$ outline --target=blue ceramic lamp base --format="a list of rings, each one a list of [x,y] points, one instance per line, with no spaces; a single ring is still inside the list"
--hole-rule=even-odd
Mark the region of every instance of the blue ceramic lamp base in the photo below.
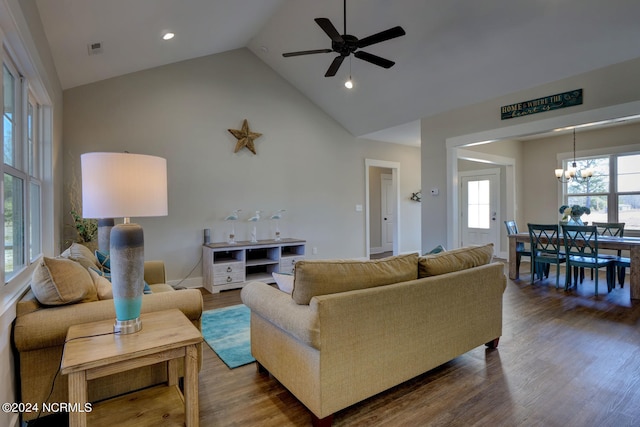
[[[137,332],[142,329],[140,317],[144,284],[144,242],[143,231],[140,225],[130,223],[125,217],[125,223],[114,226],[111,231],[110,240],[110,253],[113,293],[116,316],[116,322],[114,326],[114,332],[120,334],[129,334]]]

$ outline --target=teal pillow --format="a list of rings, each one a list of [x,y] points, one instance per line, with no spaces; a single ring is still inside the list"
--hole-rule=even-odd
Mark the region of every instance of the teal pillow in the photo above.
[[[99,266],[102,271],[106,273],[110,273],[111,270],[110,265],[110,257],[109,253],[105,253],[98,250],[95,250],[95,255],[98,261]]]
[[[110,281],[111,281],[111,276],[110,272],[105,272],[93,267],[91,267],[91,269],[101,276],[104,277]],[[144,285],[143,292],[145,294],[152,294],[152,291],[150,287],[146,281],[144,281]]]
[[[445,249],[442,245],[438,245],[430,251],[424,254],[425,255],[435,254],[440,253],[446,251]]]

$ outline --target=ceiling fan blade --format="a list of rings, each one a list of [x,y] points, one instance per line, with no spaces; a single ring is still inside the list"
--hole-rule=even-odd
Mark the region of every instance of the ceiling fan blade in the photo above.
[[[332,40],[338,43],[344,43],[344,40],[335,27],[328,18],[314,18],[315,21]]]
[[[360,51],[354,53],[355,57],[387,69],[393,66],[396,63],[394,62],[366,52]]]
[[[378,43],[398,37],[402,36],[406,34],[403,28],[399,26],[397,26],[381,32],[380,32],[364,38],[358,41],[358,48],[362,48]]]
[[[336,57],[333,61],[325,74],[325,77],[330,77],[335,76],[339,68],[346,57],[341,55]]]
[[[300,51],[294,52],[282,53],[283,57],[289,57],[305,55],[323,53],[327,53],[334,52],[330,49],[317,49],[319,50],[314,50]]]

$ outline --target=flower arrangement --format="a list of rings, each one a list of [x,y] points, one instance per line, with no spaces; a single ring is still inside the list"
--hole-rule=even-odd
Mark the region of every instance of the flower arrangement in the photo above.
[[[585,206],[574,205],[572,206],[564,205],[559,208],[559,213],[563,214],[562,220],[566,220],[570,217],[579,217],[584,214],[588,214],[587,215],[591,213],[590,208]]]

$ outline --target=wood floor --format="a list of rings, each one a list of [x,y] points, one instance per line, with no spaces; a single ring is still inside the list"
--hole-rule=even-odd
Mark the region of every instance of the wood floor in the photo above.
[[[529,285],[529,264],[522,264],[520,281],[509,281],[504,296],[504,319],[503,334],[497,351],[479,347],[425,374],[337,413],[334,419],[334,426],[593,426],[640,426],[640,300],[632,304],[629,299],[629,286],[607,293],[603,275],[598,298],[594,296],[594,284],[587,280],[575,291],[556,290],[553,273],[542,284]],[[200,426],[310,426],[310,414],[293,396],[272,377],[258,374],[254,363],[230,371],[208,346],[204,344],[204,359],[200,377]],[[213,295],[203,290],[205,310],[241,303],[238,290]],[[43,421],[37,425],[60,425]]]
[[[529,265],[522,263],[520,281],[508,281],[504,297],[504,321],[503,334],[497,351],[479,347],[421,376],[337,413],[334,419],[334,426],[593,426],[640,426],[640,302],[630,303],[628,285],[606,294],[606,283],[602,277],[599,289],[601,295],[594,297],[594,283],[587,280],[575,291],[556,290],[553,273],[542,284],[529,285]],[[309,413],[291,394],[274,379],[257,373],[253,363],[230,371],[205,344],[203,366],[200,376],[200,418],[202,426],[309,426]],[[239,290],[213,295],[203,291],[205,310],[240,303]]]

